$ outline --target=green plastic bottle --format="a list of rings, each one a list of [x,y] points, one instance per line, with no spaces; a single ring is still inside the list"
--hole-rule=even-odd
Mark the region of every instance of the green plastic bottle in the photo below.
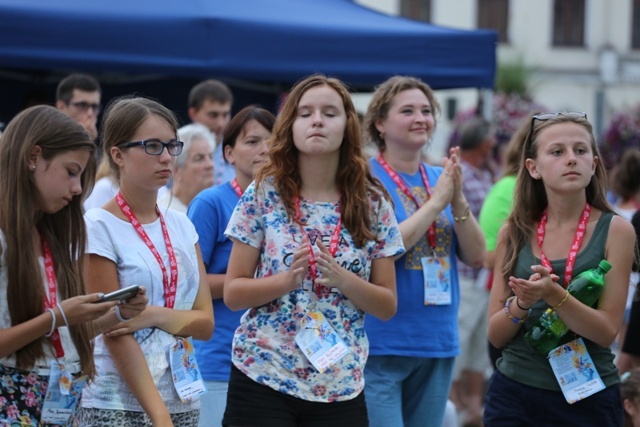
[[[554,348],[560,345],[562,339],[569,330],[558,314],[549,307],[542,315],[536,323],[525,335],[525,340],[534,348],[542,354],[546,355]],[[586,305],[591,307],[596,303],[600,296],[604,287],[604,276],[611,268],[611,264],[603,259],[596,268],[584,271],[573,279],[570,283],[567,289],[571,295]]]

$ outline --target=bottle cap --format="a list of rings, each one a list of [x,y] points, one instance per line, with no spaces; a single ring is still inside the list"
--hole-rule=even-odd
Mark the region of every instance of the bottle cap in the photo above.
[[[599,265],[598,265],[600,269],[604,271],[604,273],[607,273],[611,268],[612,267],[610,263],[607,261],[603,259],[604,260],[600,261]]]

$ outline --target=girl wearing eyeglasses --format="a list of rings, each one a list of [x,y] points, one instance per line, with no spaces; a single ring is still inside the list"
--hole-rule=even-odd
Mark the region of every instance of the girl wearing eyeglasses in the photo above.
[[[614,213],[606,198],[606,176],[590,124],[583,113],[547,113],[533,116],[529,133],[525,140],[515,189],[513,211],[499,234],[489,309],[489,340],[503,352],[491,381],[486,398],[484,418],[484,426],[525,426],[577,425],[620,426],[623,420],[618,374],[610,347],[621,325],[634,251],[635,234],[632,225]],[[585,305],[567,291],[566,287],[575,276],[598,265],[605,258],[613,267],[604,277],[605,288],[593,308]],[[544,354],[535,349],[524,336],[547,309],[551,315],[554,311],[569,329],[559,346]]]
[[[177,123],[173,113],[155,101],[142,98],[121,98],[112,102],[105,113],[103,125],[103,148],[120,186],[119,194],[101,208],[91,209],[85,215],[89,236],[88,251],[88,281],[90,290],[108,292],[136,284],[146,285],[150,303],[143,315],[131,320],[122,315],[120,324],[96,339],[94,355],[96,360],[97,380],[84,391],[82,420],[85,425],[98,426],[118,425],[124,419],[133,425],[174,426],[192,426],[198,424],[199,402],[195,395],[184,394],[185,383],[178,381],[183,374],[194,379],[186,386],[198,389],[198,373],[191,353],[192,345],[188,338],[207,339],[211,337],[213,326],[212,306],[195,230],[186,215],[170,209],[162,213],[156,206],[158,189],[164,186],[172,175],[175,159],[184,146],[177,138]]]

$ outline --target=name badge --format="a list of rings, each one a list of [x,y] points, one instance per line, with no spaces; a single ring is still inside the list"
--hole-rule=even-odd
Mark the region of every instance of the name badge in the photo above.
[[[194,348],[190,338],[179,338],[177,342],[171,346],[169,353],[171,370],[174,386],[182,402],[189,402],[203,394],[207,391],[198,366],[194,352]]]
[[[64,365],[55,360],[52,360],[47,391],[43,405],[41,420],[43,424],[67,425],[75,412],[80,399],[81,394],[88,377],[84,376],[74,379],[71,373],[67,372]]]
[[[300,328],[300,332],[296,335],[295,340],[299,347],[310,362],[321,373],[325,371],[349,353],[349,349],[333,328],[328,322],[322,313],[316,311],[312,311],[305,315],[301,322]]]
[[[572,404],[603,390],[605,386],[599,375],[581,337],[570,342],[557,347],[549,352],[548,356],[552,369],[564,396],[568,403]]]
[[[423,271],[424,285],[424,305],[450,305],[452,301],[452,284],[449,260],[445,257],[430,256],[421,259]]]

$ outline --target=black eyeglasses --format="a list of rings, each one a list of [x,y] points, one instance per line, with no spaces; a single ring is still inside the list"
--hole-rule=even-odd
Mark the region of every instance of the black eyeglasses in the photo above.
[[[177,156],[181,154],[184,144],[182,141],[172,140],[166,143],[161,141],[157,139],[150,139],[141,141],[129,142],[116,145],[123,148],[128,148],[136,146],[143,146],[146,153],[150,155],[161,155],[165,148],[165,146],[169,154],[173,156]]]
[[[75,107],[84,112],[89,111],[87,110],[91,109],[97,114],[99,113],[101,109],[101,105],[97,103],[89,103],[84,101],[80,101],[78,102],[68,102],[70,103],[67,105],[71,105]]]

